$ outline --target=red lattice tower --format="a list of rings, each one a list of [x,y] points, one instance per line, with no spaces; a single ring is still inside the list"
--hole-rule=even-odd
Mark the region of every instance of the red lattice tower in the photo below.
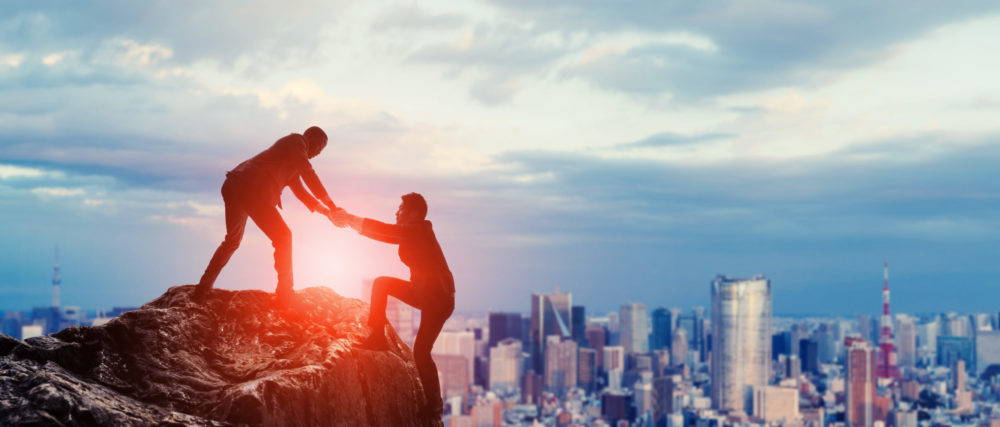
[[[887,261],[884,261],[884,275],[882,295],[883,307],[882,315],[880,321],[879,355],[876,376],[879,378],[890,378],[894,379],[900,376],[897,364],[897,355],[896,348],[894,344],[894,337],[892,321],[890,314],[889,268]]]

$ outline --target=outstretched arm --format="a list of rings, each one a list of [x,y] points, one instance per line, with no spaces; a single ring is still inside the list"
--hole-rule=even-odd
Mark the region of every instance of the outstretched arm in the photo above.
[[[335,210],[338,208],[331,199],[327,192],[327,191],[309,162],[306,160],[303,168],[300,174],[301,178],[312,193],[314,195],[325,205],[331,210]]]
[[[295,177],[289,185],[289,187],[297,198],[312,212],[320,211],[320,212],[325,214],[330,211],[321,204],[304,188],[299,177]]]
[[[399,244],[402,230],[399,225],[384,223],[373,219],[360,217],[350,214],[342,210],[331,216],[338,216],[344,219],[348,225],[361,234],[372,239],[392,244]]]

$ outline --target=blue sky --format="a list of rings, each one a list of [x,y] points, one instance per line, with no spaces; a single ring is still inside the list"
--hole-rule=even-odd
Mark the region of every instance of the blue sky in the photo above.
[[[284,135],[315,124],[326,128],[332,142],[314,164],[337,203],[359,214],[390,220],[401,193],[422,192],[457,280],[459,310],[527,310],[530,293],[559,286],[599,313],[629,301],[668,306],[707,305],[708,284],[717,272],[743,277],[762,272],[773,280],[776,313],[878,313],[882,259],[891,263],[896,311],[995,311],[1000,289],[996,244],[1000,235],[1000,181],[993,178],[1000,158],[1000,6],[992,2],[899,2],[707,1],[689,5],[655,1],[507,1],[379,2],[106,2],[87,3],[5,2],[0,8],[0,240],[0,310],[46,304],[53,246],[62,248],[64,303],[92,308],[140,304],[171,286],[196,281],[224,231],[219,187],[226,171]],[[406,273],[391,248],[332,227],[286,195],[285,215],[295,234],[296,286],[325,285],[353,297],[364,277]],[[251,226],[243,245],[217,284],[230,289],[273,289],[269,243]]]

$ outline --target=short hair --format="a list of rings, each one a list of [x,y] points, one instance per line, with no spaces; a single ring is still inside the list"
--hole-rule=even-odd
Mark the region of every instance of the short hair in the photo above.
[[[303,135],[307,143],[310,157],[317,155],[326,147],[328,138],[325,132],[320,128],[316,126],[312,126],[305,131]]]
[[[412,210],[419,219],[425,219],[428,210],[426,201],[422,195],[418,193],[412,192],[401,196],[403,206],[408,210]]]
[[[303,136],[309,139],[319,139],[326,140],[327,136],[325,132],[318,126],[312,126],[305,130]]]

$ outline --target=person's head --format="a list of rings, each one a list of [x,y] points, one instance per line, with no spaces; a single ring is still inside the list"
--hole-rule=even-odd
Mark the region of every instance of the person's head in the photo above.
[[[308,152],[310,159],[316,156],[325,148],[328,139],[326,133],[320,128],[316,126],[312,126],[305,131],[303,135],[307,142],[308,148]]]
[[[427,205],[423,196],[417,193],[411,193],[401,196],[402,201],[396,213],[396,223],[398,224],[424,220],[427,213]]]

